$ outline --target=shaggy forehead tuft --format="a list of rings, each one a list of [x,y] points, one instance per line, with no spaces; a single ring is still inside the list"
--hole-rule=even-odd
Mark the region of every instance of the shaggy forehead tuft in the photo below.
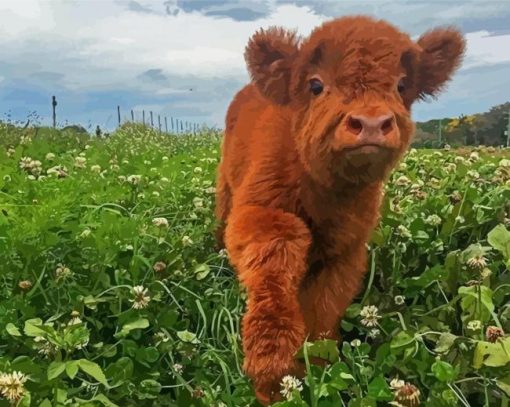
[[[409,36],[385,21],[377,20],[364,16],[347,17],[327,22],[313,31],[309,38],[302,43],[301,51],[306,63],[330,71],[337,79],[343,83],[351,81],[359,82],[361,80],[369,86],[373,83],[393,83],[393,78],[400,74],[400,59],[405,52],[417,48]]]

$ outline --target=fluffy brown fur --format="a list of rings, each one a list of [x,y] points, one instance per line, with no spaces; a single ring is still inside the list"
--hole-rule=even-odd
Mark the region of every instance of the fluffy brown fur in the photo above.
[[[218,230],[218,239],[225,242],[231,261],[248,293],[247,309],[242,326],[245,371],[253,379],[258,399],[265,404],[277,399],[281,376],[298,371],[294,356],[307,335],[312,339],[324,336],[337,339],[340,319],[360,288],[366,266],[366,243],[378,221],[384,182],[410,143],[414,127],[409,113],[414,100],[436,95],[460,63],[464,48],[463,36],[452,28],[436,29],[425,34],[416,42],[388,23],[361,16],[330,20],[316,29],[304,40],[281,28],[260,29],[249,41],[245,55],[252,82],[236,95],[229,108],[226,120],[226,131],[217,181],[216,214],[222,225]],[[322,92],[315,94],[311,91],[312,83],[322,84]]]

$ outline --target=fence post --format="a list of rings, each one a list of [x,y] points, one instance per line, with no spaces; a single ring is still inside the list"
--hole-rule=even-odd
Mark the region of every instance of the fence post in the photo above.
[[[171,128],[173,132],[174,130],[174,120],[172,116],[171,118]]]
[[[120,107],[118,104],[117,108],[118,116],[118,125],[120,128],[121,122],[121,116],[120,111]]]
[[[160,114],[158,114],[158,123],[159,133],[161,133],[161,125]]]
[[[132,108],[131,111],[131,116],[132,122],[136,121],[134,119],[134,112]]]
[[[146,111],[142,110],[142,122],[144,126],[145,124],[145,112]]]
[[[56,97],[54,96],[52,96],[52,102],[53,120],[53,126],[55,129],[56,125],[56,108],[57,104]]]
[[[183,132],[183,122],[181,118],[180,124],[181,132]]]
[[[168,132],[168,125],[167,118],[165,115],[165,130],[167,134]]]
[[[153,113],[154,112],[150,111],[151,126],[152,127],[154,126],[153,121]]]

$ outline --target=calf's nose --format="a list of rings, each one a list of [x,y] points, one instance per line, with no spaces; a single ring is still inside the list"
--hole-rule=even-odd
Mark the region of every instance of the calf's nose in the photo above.
[[[393,113],[387,113],[389,114],[380,115],[376,117],[369,117],[362,115],[357,115],[353,114],[348,117],[346,123],[348,131],[358,136],[369,137],[385,136],[392,131],[395,125],[394,123],[395,119]]]

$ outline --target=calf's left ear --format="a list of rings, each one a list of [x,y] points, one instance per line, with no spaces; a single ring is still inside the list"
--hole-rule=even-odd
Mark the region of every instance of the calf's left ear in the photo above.
[[[466,41],[460,32],[453,28],[438,28],[423,34],[416,43],[421,47],[420,66],[418,70],[418,84],[420,97],[431,96],[435,96],[440,93],[446,83],[451,77],[454,72],[461,64],[465,49]]]

